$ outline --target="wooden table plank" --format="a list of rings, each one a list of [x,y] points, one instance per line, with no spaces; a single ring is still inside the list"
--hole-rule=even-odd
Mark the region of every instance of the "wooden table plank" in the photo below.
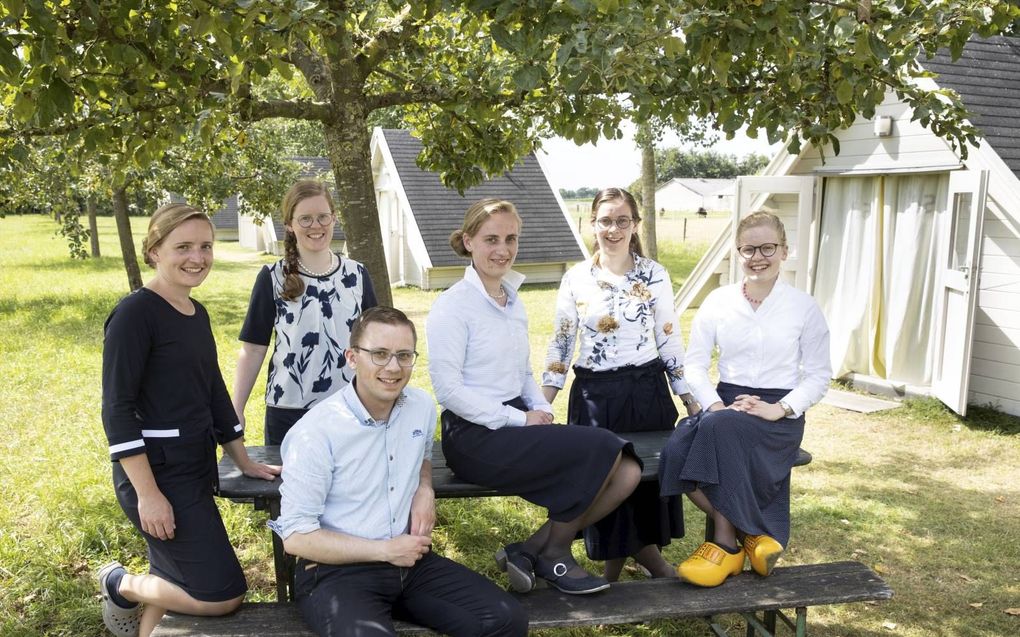
[[[219,496],[237,499],[260,498],[279,498],[280,478],[270,481],[243,476],[228,455],[224,454],[219,463]],[[460,480],[447,466],[439,441],[435,442],[433,449],[433,487],[438,498],[479,497],[513,494],[501,494],[494,490]],[[657,478],[660,452],[671,431],[631,432],[622,436],[632,442],[636,452],[643,462],[642,480],[653,480]],[[260,462],[280,465],[280,451],[278,446],[247,446],[250,457]],[[812,458],[808,452],[801,450],[796,466],[808,464]]]

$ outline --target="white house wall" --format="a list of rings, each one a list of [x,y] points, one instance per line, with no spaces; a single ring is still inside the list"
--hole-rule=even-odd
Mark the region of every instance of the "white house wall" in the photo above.
[[[876,116],[893,116],[892,135],[885,137],[876,137],[873,131],[873,121],[859,117],[849,128],[836,133],[840,143],[840,155],[834,155],[829,147],[824,148],[824,164],[821,152],[814,146],[805,149],[790,174],[844,173],[875,173],[914,172],[920,170],[946,170],[960,165],[960,161],[948,143],[935,135],[916,121],[910,122],[911,111],[908,105],[891,96],[876,109]]]
[[[665,185],[656,192],[656,207],[660,209],[665,209],[671,211],[694,211],[703,206],[704,198],[700,194],[693,191],[680,184],[674,182],[670,182]]]
[[[892,136],[876,137],[873,133],[873,121],[860,118],[848,129],[837,133],[842,151],[837,157],[827,150],[824,165],[816,148],[808,148],[786,174],[896,174],[948,170],[963,167],[973,170],[990,170],[989,189],[981,248],[982,256],[970,373],[968,403],[992,407],[1007,413],[1020,416],[1020,181],[987,144],[971,149],[967,160],[963,163],[947,143],[916,122],[910,122],[910,108],[895,99],[889,99],[876,110],[876,115],[894,116]]]

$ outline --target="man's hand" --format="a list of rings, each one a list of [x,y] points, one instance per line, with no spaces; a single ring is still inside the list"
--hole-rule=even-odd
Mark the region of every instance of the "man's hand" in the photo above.
[[[430,550],[431,537],[404,534],[385,541],[383,547],[383,560],[399,567],[411,567]]]
[[[422,484],[418,487],[412,499],[410,511],[410,534],[415,536],[430,537],[436,521],[434,492],[431,486]]]
[[[531,410],[526,412],[526,425],[545,424],[553,424],[553,415],[547,412],[538,410]]]

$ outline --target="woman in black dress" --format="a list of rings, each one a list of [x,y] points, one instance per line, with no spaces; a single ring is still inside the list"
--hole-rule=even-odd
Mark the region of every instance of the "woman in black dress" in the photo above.
[[[213,229],[207,214],[183,204],[169,204],[154,212],[143,245],[144,259],[157,273],[145,286],[121,300],[106,321],[103,358],[103,422],[108,440],[117,498],[121,508],[147,541],[150,566],[149,574],[131,575],[117,561],[105,565],[98,574],[103,601],[103,620],[110,632],[122,637],[149,636],[166,610],[193,615],[222,615],[233,611],[242,603],[248,585],[227,535],[212,494],[217,477],[215,445],[219,442],[246,475],[271,480],[281,469],[251,461],[244,446],[243,435],[218,366],[216,348],[206,308],[189,297],[192,289],[204,281],[213,263]]]

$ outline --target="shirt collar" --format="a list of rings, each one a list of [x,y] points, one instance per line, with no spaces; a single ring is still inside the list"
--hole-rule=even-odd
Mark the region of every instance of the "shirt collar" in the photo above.
[[[361,402],[356,392],[356,386],[357,376],[349,384],[340,391],[342,397],[354,416],[355,416],[361,425],[371,427],[382,423],[373,418]],[[398,411],[405,401],[405,392],[401,391],[393,406],[388,419],[386,422],[392,422],[395,418]]]
[[[515,296],[518,289],[527,276],[515,271],[511,270],[502,278],[501,282],[506,286],[509,294]],[[465,271],[464,280],[488,297],[488,295],[478,274],[473,265],[468,265]]]

